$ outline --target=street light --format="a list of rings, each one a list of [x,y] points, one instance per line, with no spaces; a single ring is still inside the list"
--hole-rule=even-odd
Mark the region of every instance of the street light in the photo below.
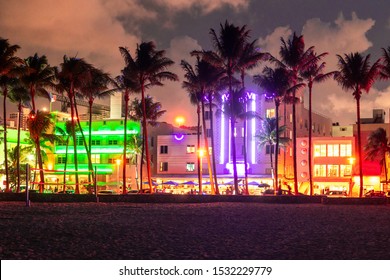
[[[178,127],[181,127],[181,124],[182,126],[185,121],[185,118],[181,116],[177,116],[175,119],[176,124],[177,122]]]

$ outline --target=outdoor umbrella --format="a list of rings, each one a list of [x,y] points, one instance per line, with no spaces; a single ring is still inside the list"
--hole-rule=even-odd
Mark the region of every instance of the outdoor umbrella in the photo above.
[[[192,181],[186,181],[188,182],[184,182],[183,185],[198,185],[198,184]]]
[[[162,183],[164,185],[173,185],[177,186],[179,184],[177,182],[171,181],[167,181]]]
[[[248,185],[252,185],[259,186],[260,184],[254,181],[250,181],[252,182],[248,182]]]
[[[271,186],[269,184],[265,183],[262,183],[258,184],[258,187],[263,188],[268,188]]]
[[[152,182],[153,187],[154,186],[155,186],[159,185],[155,182]],[[149,184],[149,182],[145,181],[147,182],[143,182],[143,184]]]

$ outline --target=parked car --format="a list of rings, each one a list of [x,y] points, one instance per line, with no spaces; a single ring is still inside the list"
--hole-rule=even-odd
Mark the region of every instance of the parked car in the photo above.
[[[335,190],[337,191],[329,191],[325,194],[329,197],[347,197],[347,192],[345,191],[341,191]]]
[[[97,194],[102,195],[106,195],[115,194],[113,190],[102,190],[97,192],[99,193]]]
[[[372,190],[368,192],[365,195],[365,197],[386,197],[386,193],[382,191],[378,191]]]
[[[139,190],[128,190],[127,194],[138,194],[139,192]]]

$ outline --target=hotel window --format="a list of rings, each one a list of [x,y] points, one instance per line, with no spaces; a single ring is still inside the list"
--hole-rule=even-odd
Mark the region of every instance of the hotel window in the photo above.
[[[352,166],[350,165],[340,165],[340,177],[349,176],[353,175],[352,174]]]
[[[92,163],[100,163],[100,154],[93,154],[92,153],[91,158]]]
[[[76,139],[76,144],[79,145],[83,145],[84,143],[83,137],[81,136],[77,136]]]
[[[195,163],[193,162],[187,162],[186,167],[186,171],[191,172],[195,171]]]
[[[160,154],[168,154],[168,146],[167,145],[164,145],[160,146]]]
[[[343,157],[347,157],[352,155],[352,145],[350,144],[340,144],[340,156]]]
[[[337,165],[328,165],[328,177],[338,177],[339,175],[339,166]]]
[[[267,109],[266,112],[266,117],[269,118],[274,118],[275,116],[275,109]]]
[[[101,140],[100,139],[98,140],[92,139],[91,143],[93,144],[91,145],[99,146],[97,145],[101,145]]]
[[[206,135],[209,139],[210,138],[212,133],[211,134],[211,129],[207,128],[206,131]]]
[[[337,144],[328,144],[328,157],[339,157],[339,145]]]
[[[108,145],[118,145],[118,140],[113,138],[109,139],[108,140]]]
[[[57,159],[57,163],[60,164],[65,164],[66,162],[66,156],[58,156]]]
[[[195,145],[187,145],[187,154],[191,154],[195,153]]]
[[[317,157],[325,157],[326,155],[326,145],[324,144],[320,144],[322,145],[314,145],[314,156]]]
[[[326,165],[314,165],[314,176],[317,177],[326,177]]]
[[[205,120],[209,120],[210,118],[210,112],[209,111],[205,111]]]
[[[168,171],[168,162],[160,162],[160,170],[159,168],[160,172],[164,172]]]

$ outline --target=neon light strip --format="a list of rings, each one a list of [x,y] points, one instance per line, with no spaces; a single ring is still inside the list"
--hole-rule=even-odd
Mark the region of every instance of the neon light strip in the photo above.
[[[180,141],[184,139],[184,135],[182,133],[181,135],[175,134],[174,137],[177,141]]]
[[[224,113],[222,113],[221,116],[221,134],[220,151],[220,164],[222,164],[224,163],[225,151],[225,120]],[[224,105],[222,105],[222,112],[224,109]]]
[[[231,162],[231,133],[232,135],[231,126],[231,119],[229,119],[228,130],[229,134],[228,143],[228,152],[229,150],[228,158],[228,162]]]
[[[254,164],[256,163],[255,150],[255,132],[256,126],[255,128],[256,122],[255,117],[254,119],[253,117],[251,127],[252,125],[251,134],[251,148],[252,164]],[[254,94],[252,94],[252,111],[255,112],[256,110],[256,95]]]

